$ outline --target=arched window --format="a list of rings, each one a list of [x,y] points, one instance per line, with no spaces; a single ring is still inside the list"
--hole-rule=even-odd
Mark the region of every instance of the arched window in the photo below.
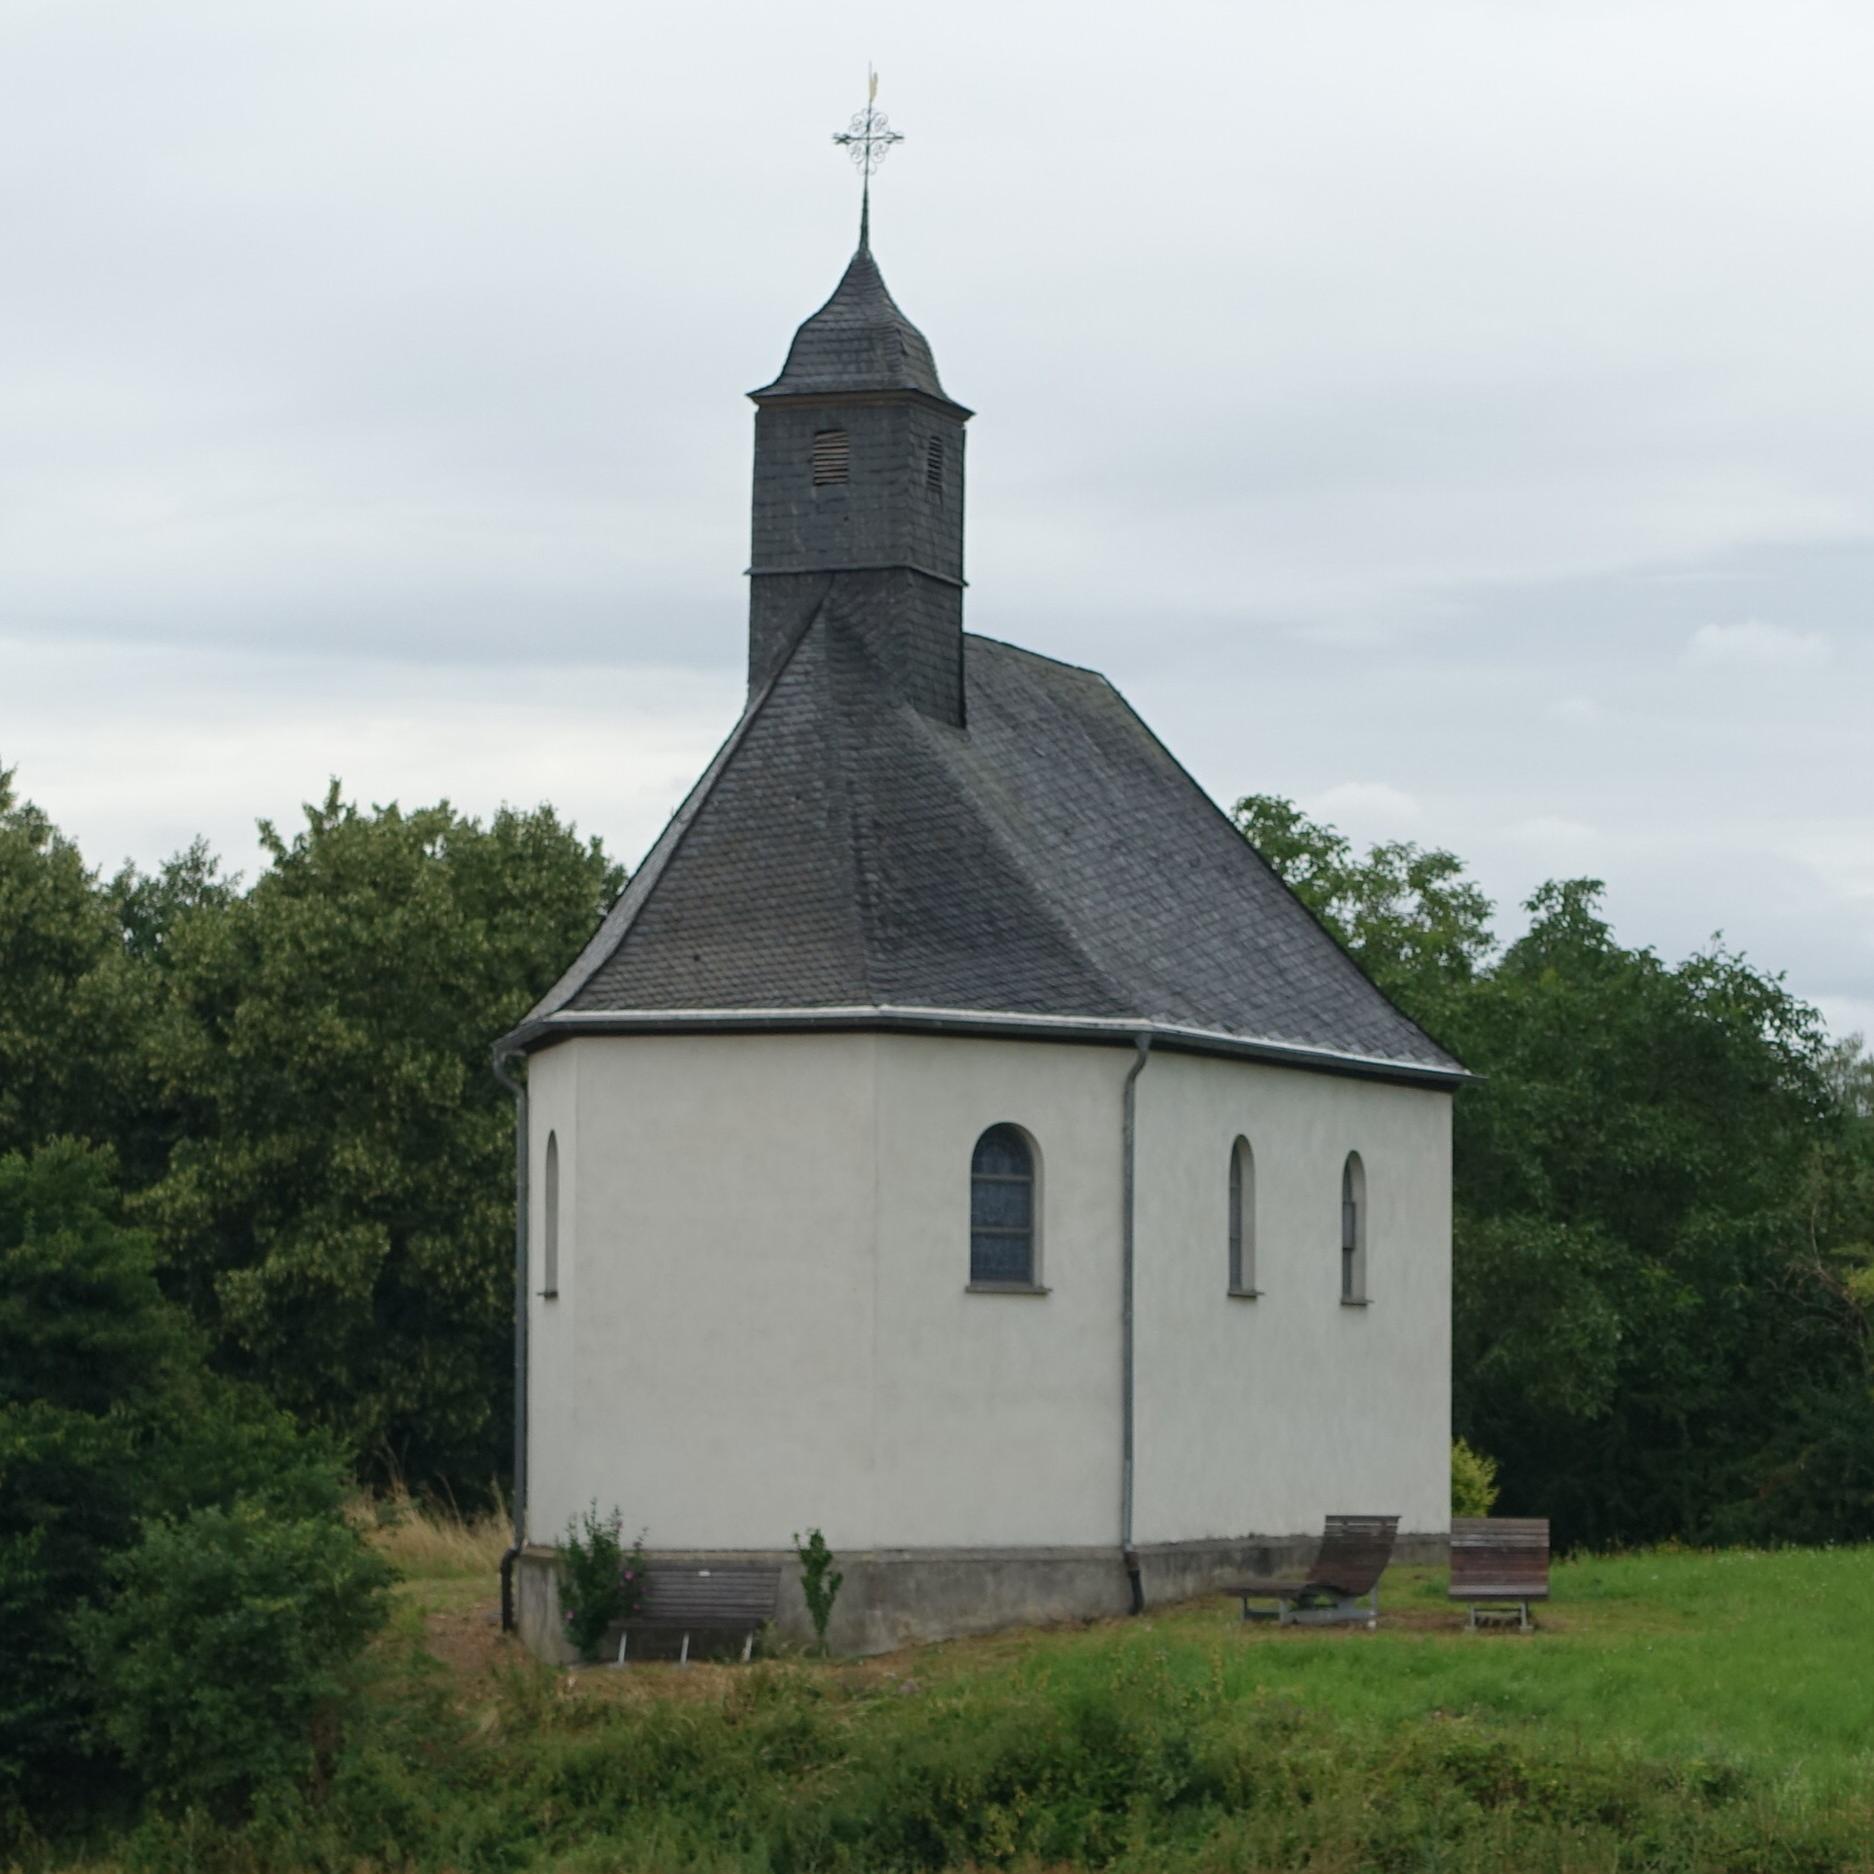
[[[1253,1156],[1248,1140],[1240,1135],[1235,1141],[1230,1154],[1228,1185],[1227,1289],[1231,1295],[1252,1296],[1257,1293],[1255,1267],[1255,1177]]]
[[[1034,1150],[1026,1135],[1014,1125],[1000,1124],[987,1129],[977,1140],[971,1160],[971,1234],[970,1279],[971,1285],[1030,1288],[1037,1286]]]
[[[556,1134],[550,1130],[547,1138],[544,1172],[542,1297],[557,1298],[559,1286],[559,1157]]]
[[[1358,1153],[1349,1153],[1344,1165],[1341,1198],[1341,1301],[1351,1304],[1363,1303],[1367,1298],[1367,1226],[1366,1222],[1367,1198],[1363,1165]]]

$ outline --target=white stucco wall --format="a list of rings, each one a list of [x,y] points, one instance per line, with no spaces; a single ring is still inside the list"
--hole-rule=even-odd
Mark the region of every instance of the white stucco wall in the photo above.
[[[560,1298],[531,1300],[530,1535],[548,1542],[593,1497],[663,1548],[779,1548],[812,1523],[839,1549],[1105,1545],[1119,1539],[1120,1092],[1133,1050],[1024,1041],[849,1035],[575,1038],[530,1063],[536,1192],[549,1131],[558,1132],[561,1185]],[[1408,1530],[1444,1528],[1448,1429],[1449,1097],[1440,1093],[1158,1051],[1138,1083],[1138,1542],[1317,1530],[1327,1509],[1398,1509]],[[1041,1296],[968,1292],[969,1155],[980,1132],[1008,1120],[1037,1140],[1041,1166]],[[1258,1301],[1224,1294],[1227,1152],[1239,1130],[1256,1150]],[[1339,1166],[1350,1147],[1363,1153],[1371,1202],[1368,1309],[1339,1306]],[[538,1270],[544,1207],[534,1204],[534,1267]]]
[[[1138,1084],[1136,1538],[1143,1543],[1239,1534],[1318,1534],[1326,1512],[1399,1513],[1402,1530],[1431,1533],[1448,1528],[1450,1387],[1450,1097],[1442,1093],[1248,1063],[1156,1052]],[[1255,1162],[1255,1300],[1227,1295],[1228,1154],[1237,1135],[1249,1139]],[[1358,1151],[1366,1172],[1367,1307],[1341,1305],[1341,1173],[1348,1152]]]
[[[1132,1050],[892,1035],[877,1041],[879,1109],[878,1438],[877,1543],[893,1546],[1079,1545],[1115,1542],[1118,1512],[1120,1092]],[[970,1157],[982,1131],[1002,1121],[1021,1126],[1036,1146],[1040,1192],[1039,1295],[969,1292]]]
[[[773,1547],[816,1520],[834,1542],[866,1542],[872,1455],[873,1138],[875,1121],[873,1045],[864,1039],[792,1036],[694,1042],[667,1038],[573,1040],[531,1063],[537,1109],[531,1142],[538,1174],[551,1109],[543,1078],[574,1092],[576,1107],[561,1135],[561,1300],[533,1300],[533,1323],[552,1317],[533,1345],[529,1534],[550,1541],[589,1500],[617,1507],[659,1547]]]
[[[528,1065],[529,1149],[528,1495],[533,1505],[552,1505],[552,1513],[543,1521],[538,1513],[529,1516],[530,1532],[551,1541],[565,1525],[568,1505],[582,1486],[578,1473],[581,1460],[566,1432],[572,1421],[574,1364],[573,1326],[578,1308],[582,1270],[579,1225],[575,1200],[580,1170],[575,1127],[578,1055],[571,1049],[554,1049],[531,1058]],[[560,1162],[559,1298],[548,1303],[541,1296],[545,1220],[544,1177],[548,1137],[556,1135]]]

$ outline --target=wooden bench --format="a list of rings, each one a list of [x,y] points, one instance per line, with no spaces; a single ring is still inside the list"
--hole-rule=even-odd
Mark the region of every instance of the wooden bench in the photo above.
[[[1530,1628],[1530,1603],[1549,1598],[1549,1524],[1546,1518],[1453,1518],[1451,1532],[1449,1599],[1470,1603],[1467,1626],[1478,1626],[1480,1607],[1490,1616],[1506,1618],[1513,1607],[1524,1630]]]
[[[1361,1621],[1371,1630],[1378,1622],[1377,1584],[1389,1562],[1397,1530],[1398,1516],[1328,1515],[1320,1548],[1306,1574],[1293,1578],[1253,1578],[1224,1590],[1241,1598],[1244,1620],[1274,1619],[1283,1624],[1323,1624]],[[1251,1600],[1273,1599],[1278,1607],[1251,1609]]]
[[[757,1630],[774,1616],[781,1572],[780,1565],[683,1566],[661,1565],[646,1569],[643,1600],[638,1612],[623,1624],[616,1661],[624,1665],[629,1634],[633,1631],[677,1632],[683,1636],[679,1663],[687,1666],[692,1632],[744,1632],[742,1661],[750,1659]]]

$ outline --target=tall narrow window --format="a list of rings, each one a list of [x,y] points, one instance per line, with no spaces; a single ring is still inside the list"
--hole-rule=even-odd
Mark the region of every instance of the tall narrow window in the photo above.
[[[550,1131],[547,1139],[544,1170],[542,1297],[557,1298],[559,1286],[559,1158],[556,1133]]]
[[[1341,1198],[1341,1298],[1343,1303],[1356,1304],[1366,1301],[1366,1186],[1362,1161],[1357,1153],[1349,1153],[1344,1165]]]
[[[1232,1147],[1229,1166],[1228,1197],[1228,1290],[1232,1295],[1251,1296],[1257,1294],[1255,1268],[1255,1179],[1253,1155],[1248,1140],[1239,1136]]]
[[[934,436],[927,440],[925,471],[926,490],[935,494],[941,494],[944,480],[944,443],[942,438]]]
[[[816,432],[812,445],[812,481],[815,486],[843,483],[849,481],[850,448],[848,432],[838,429]]]
[[[1014,1125],[1000,1124],[987,1129],[976,1142],[971,1163],[971,1235],[970,1280],[972,1286],[1028,1288],[1036,1287],[1035,1226],[1035,1168],[1033,1148],[1025,1134]]]

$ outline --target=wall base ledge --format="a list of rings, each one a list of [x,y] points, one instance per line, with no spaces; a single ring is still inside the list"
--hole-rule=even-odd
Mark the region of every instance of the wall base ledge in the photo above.
[[[914,1547],[839,1550],[836,1564],[845,1576],[827,1638],[835,1653],[866,1656],[909,1645],[1027,1626],[1123,1615],[1131,1606],[1130,1582],[1117,1544],[1108,1546]],[[1203,1538],[1135,1545],[1147,1609],[1219,1591],[1241,1575],[1278,1573],[1306,1566],[1321,1535],[1314,1533]],[[553,1663],[570,1663],[558,1603],[558,1549],[529,1542],[517,1564],[517,1625],[528,1650]],[[782,1567],[775,1631],[786,1640],[803,1644],[813,1639],[793,1549],[672,1549],[647,1550],[647,1563],[699,1566],[774,1563]],[[1396,1565],[1441,1565],[1448,1559],[1448,1531],[1401,1532],[1393,1551]]]

